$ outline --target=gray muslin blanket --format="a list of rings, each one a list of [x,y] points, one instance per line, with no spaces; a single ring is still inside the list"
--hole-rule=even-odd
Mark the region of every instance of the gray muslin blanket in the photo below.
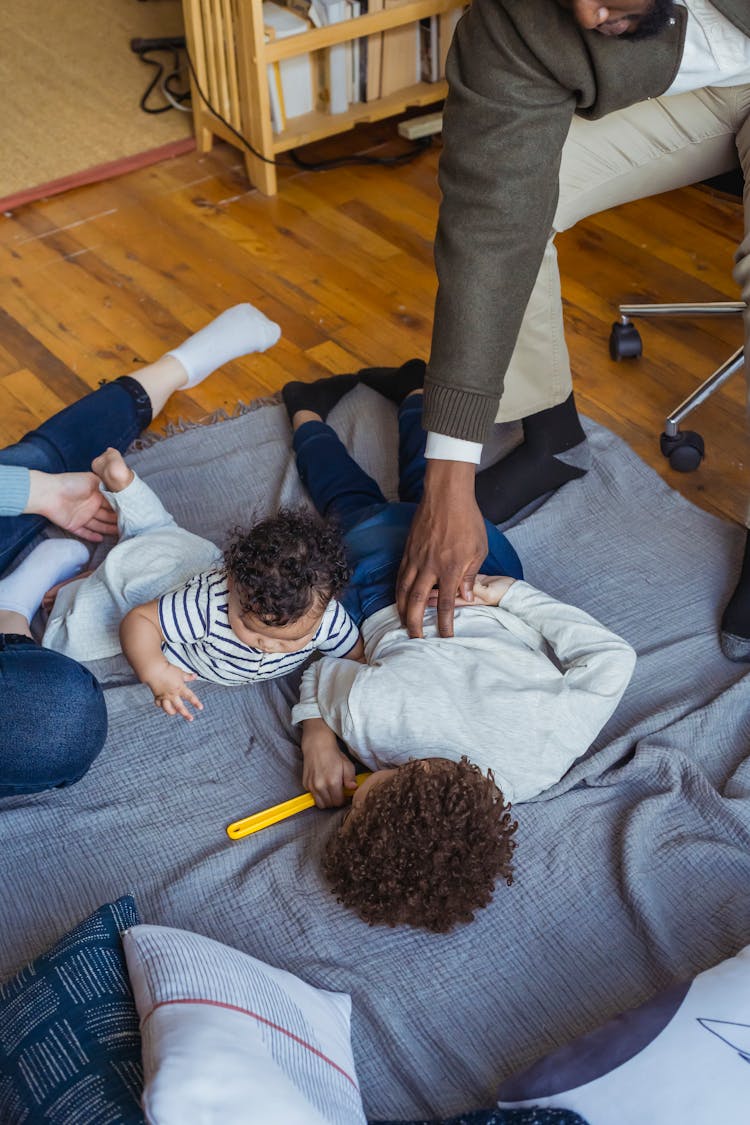
[[[312,810],[237,843],[225,835],[226,824],[301,791],[299,750],[289,714],[297,683],[283,680],[229,689],[200,684],[204,710],[192,724],[162,714],[119,656],[92,665],[106,685],[111,730],[106,747],[87,776],[71,789],[0,801],[0,979],[12,972],[100,904],[132,891],[144,921],[196,930],[293,972],[316,986],[352,993],[354,1055],[369,1118],[441,1117],[490,1103],[499,1080],[676,979],[709,967],[750,941],[750,667],[728,662],[717,645],[717,622],[736,579],[744,532],[686,503],[609,431],[588,423],[595,464],[586,477],[565,486],[509,531],[531,583],[584,608],[634,645],[640,659],[620,708],[589,751],[554,789],[515,810],[519,821],[515,885],[498,887],[492,904],[471,923],[447,935],[368,927],[335,903],[319,875],[319,854],[336,812]],[[227,528],[304,499],[290,454],[289,426],[282,406],[268,406],[228,422],[185,431],[129,458],[183,526],[221,546]],[[394,496],[396,432],[394,407],[362,387],[337,406],[331,419],[359,461]]]

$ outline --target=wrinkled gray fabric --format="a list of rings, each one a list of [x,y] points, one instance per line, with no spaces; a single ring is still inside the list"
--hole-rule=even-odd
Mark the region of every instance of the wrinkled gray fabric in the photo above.
[[[230,842],[223,831],[229,822],[294,795],[300,790],[300,762],[289,712],[295,685],[284,680],[233,689],[200,684],[205,711],[191,724],[162,714],[119,657],[94,667],[106,679],[111,735],[89,775],[70,789],[0,802],[0,979],[100,904],[132,891],[144,921],[196,930],[291,971],[317,986],[353,994],[353,1044],[366,1110],[373,1119],[442,1116],[489,1104],[500,1079],[678,978],[708,967],[750,942],[750,669],[727,661],[718,645],[717,622],[736,579],[745,532],[690,506],[608,431],[588,423],[595,464],[586,477],[566,485],[510,532],[530,582],[591,612],[637,647],[640,662],[622,704],[591,750],[556,787],[531,804],[520,806],[515,886],[498,888],[491,906],[449,936],[368,927],[333,902],[318,874],[318,854],[337,813],[312,810],[240,842]],[[289,431],[283,407],[270,406],[238,419],[178,435],[132,456],[132,463],[157,491],[180,523],[220,544],[228,526],[303,497],[289,453]],[[367,389],[357,389],[330,416],[361,462],[393,496],[395,478],[395,411]]]

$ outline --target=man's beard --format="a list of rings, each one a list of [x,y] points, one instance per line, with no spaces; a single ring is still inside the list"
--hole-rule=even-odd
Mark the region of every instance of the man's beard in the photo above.
[[[631,40],[638,40],[652,37],[662,31],[674,17],[675,11],[675,0],[654,0],[653,6],[645,15],[640,18],[636,27],[631,31],[623,33],[620,38]]]

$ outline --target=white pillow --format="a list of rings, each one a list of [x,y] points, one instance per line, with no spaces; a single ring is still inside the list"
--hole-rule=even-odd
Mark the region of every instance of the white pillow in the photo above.
[[[593,1125],[742,1125],[750,1119],[750,954],[749,945],[737,955],[698,975],[694,980],[668,989],[637,1009],[616,1017],[599,1029],[543,1058],[523,1074],[505,1081],[498,1091],[498,1107],[509,1108],[531,1105],[576,1111]]]
[[[122,935],[125,955],[141,1024],[145,1087],[142,1103],[150,1125],[283,1125],[366,1125],[351,1052],[350,1035],[351,1001],[349,995],[323,991],[241,952],[197,934],[158,926],[137,925]]]

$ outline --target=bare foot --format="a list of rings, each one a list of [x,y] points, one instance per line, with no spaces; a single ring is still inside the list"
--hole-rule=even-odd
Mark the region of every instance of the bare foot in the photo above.
[[[92,462],[92,470],[100,479],[108,491],[116,493],[121,491],[129,485],[134,478],[134,473],[126,464],[120,452],[111,447],[107,449]]]

